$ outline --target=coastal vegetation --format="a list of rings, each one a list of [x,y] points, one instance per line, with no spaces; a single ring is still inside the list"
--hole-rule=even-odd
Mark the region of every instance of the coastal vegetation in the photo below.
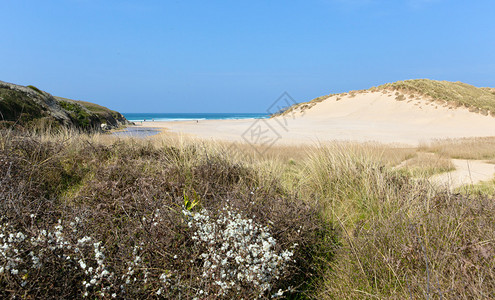
[[[94,115],[97,119],[100,124],[106,124],[107,129],[115,128],[120,126],[129,124],[129,123],[122,114],[118,112],[97,104],[85,101],[78,100],[74,100],[61,97],[54,97],[60,104],[67,103],[73,107],[79,112],[77,116],[80,118],[87,119],[90,115]]]
[[[495,94],[489,89],[476,87],[465,83],[459,82],[440,81],[425,79],[414,79],[412,80],[408,80],[389,83],[370,89],[371,91],[378,90],[389,90],[400,91],[409,94],[424,96],[432,100],[445,101],[446,103],[455,107],[463,106],[470,108],[474,111],[486,114],[490,113],[495,116]]]
[[[424,174],[431,173],[431,165],[441,172],[449,168],[448,159],[454,153],[424,154],[425,149],[397,148],[375,144],[336,143],[318,146],[275,146],[262,156],[250,146],[186,140],[165,136],[151,140],[120,138],[99,134],[83,134],[71,131],[36,133],[2,130],[0,137],[0,211],[0,292],[2,297],[129,298],[203,299],[232,298],[289,298],[350,299],[375,298],[412,299],[489,298],[495,288],[495,229],[495,201],[480,189],[476,192],[452,193],[431,185]],[[408,173],[408,163],[417,171]],[[425,173],[416,170],[424,167],[429,171]]]
[[[420,147],[421,150],[429,152],[433,152],[441,155],[456,159],[468,159],[491,160],[495,160],[495,137],[477,137],[475,138],[445,139],[432,141],[427,143],[423,143]]]
[[[236,294],[248,298],[278,294],[298,294],[314,289],[314,281],[332,255],[337,242],[335,232],[324,219],[316,203],[306,203],[283,189],[280,184],[241,162],[231,160],[219,150],[199,144],[171,144],[165,141],[159,144],[129,140],[114,140],[108,136],[88,135],[66,132],[56,135],[25,135],[5,130],[1,136],[1,219],[0,292],[3,297],[32,296],[36,298],[56,297],[92,297],[144,298],[161,296],[167,298],[215,298],[219,296],[230,298]]]

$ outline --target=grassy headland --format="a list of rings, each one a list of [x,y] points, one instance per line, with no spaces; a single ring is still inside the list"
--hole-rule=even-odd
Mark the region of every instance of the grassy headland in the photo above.
[[[84,108],[87,113],[96,115],[98,118],[101,124],[107,124],[108,127],[113,128],[117,127],[120,125],[124,125],[128,123],[128,122],[122,114],[118,112],[97,104],[85,101],[78,100],[74,100],[60,97],[55,97],[60,104],[65,103],[70,103],[75,107],[79,106]]]
[[[71,127],[76,129],[85,131],[98,130],[102,128],[116,128],[120,126],[128,124],[128,121],[119,113],[102,106],[88,102],[73,100],[59,97],[55,97],[31,85],[26,87],[0,81],[0,127],[14,127],[27,129],[40,128],[50,128]]]
[[[83,297],[151,298],[155,297],[193,299],[276,297],[334,299],[388,298],[392,299],[489,298],[495,288],[495,201],[482,194],[460,195],[436,190],[424,179],[394,168],[404,161],[416,158],[415,166],[422,166],[425,158],[417,156],[415,149],[392,149],[381,145],[341,143],[323,147],[290,147],[270,149],[264,157],[249,147],[168,139],[147,141],[70,133],[25,135],[3,130],[0,136],[1,219],[0,294],[4,297]]]

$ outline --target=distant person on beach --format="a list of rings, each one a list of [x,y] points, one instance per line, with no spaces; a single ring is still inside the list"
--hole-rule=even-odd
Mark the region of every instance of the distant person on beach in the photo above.
[[[146,121],[145,117],[144,119],[144,123]]]

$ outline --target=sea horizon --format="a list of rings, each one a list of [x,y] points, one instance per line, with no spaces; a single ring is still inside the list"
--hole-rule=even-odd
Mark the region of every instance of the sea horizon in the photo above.
[[[222,120],[245,119],[258,119],[267,118],[271,115],[267,113],[122,113],[123,116],[128,120],[132,122],[153,121],[176,121],[199,120]]]

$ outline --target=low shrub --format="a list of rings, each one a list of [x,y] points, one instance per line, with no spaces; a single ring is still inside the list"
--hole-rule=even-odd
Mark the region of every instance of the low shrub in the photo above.
[[[318,208],[283,192],[276,180],[264,184],[253,169],[225,158],[199,146],[175,147],[168,146],[158,147],[146,143],[114,142],[106,146],[83,138],[58,140],[12,134],[1,136],[1,142],[0,229],[0,297],[69,298],[141,298],[194,299],[240,298],[307,297],[321,276],[336,244],[334,231],[320,216]]]

